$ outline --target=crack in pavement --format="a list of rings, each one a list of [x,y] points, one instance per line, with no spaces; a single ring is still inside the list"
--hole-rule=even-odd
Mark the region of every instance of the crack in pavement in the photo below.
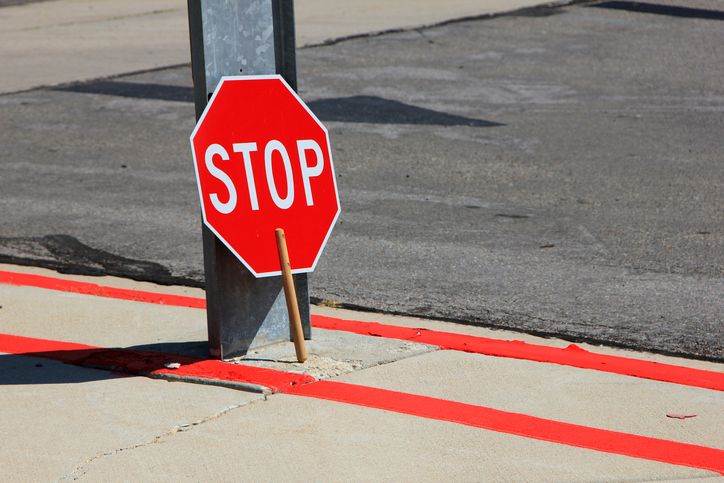
[[[196,427],[218,419],[237,409],[260,402],[266,402],[273,394],[284,394],[284,391],[277,393],[261,394],[259,398],[240,404],[229,406],[211,415],[189,423],[178,425],[147,440],[108,451],[102,452],[88,458],[74,467],[71,472],[56,479],[57,483],[78,480],[88,473],[91,466],[102,459],[114,456],[120,453],[134,450],[159,443],[178,433],[189,431]],[[406,341],[406,343],[424,347],[423,351],[382,360],[370,365],[334,376],[325,378],[319,378],[310,384],[326,379],[331,380],[349,373],[361,372],[373,368],[395,363],[396,362],[442,350],[436,346]],[[199,383],[195,380],[185,381],[180,378],[178,382]],[[237,387],[224,386],[231,389],[240,390],[245,390]]]
[[[148,440],[116,449],[97,454],[76,465],[71,472],[58,478],[55,482],[75,481],[83,477],[89,471],[89,467],[98,461],[105,458],[113,456],[122,452],[129,451],[159,443],[163,440],[180,432],[185,432],[204,424],[218,419],[236,409],[250,405],[258,402],[267,400],[267,396],[263,395],[262,397],[240,404],[229,406],[213,414],[190,423],[182,424],[174,427]]]

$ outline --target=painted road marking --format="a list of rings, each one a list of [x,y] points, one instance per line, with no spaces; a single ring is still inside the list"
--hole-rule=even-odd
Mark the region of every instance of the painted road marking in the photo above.
[[[12,272],[0,270],[0,283],[9,285],[33,287],[58,291],[116,299],[162,305],[203,309],[206,305],[205,300],[201,298],[166,294],[105,286],[87,282],[83,282],[53,277],[22,273]]]
[[[417,328],[412,328],[375,323],[346,320],[322,316],[313,316],[314,327],[351,332],[359,334],[412,341],[436,346],[442,349],[555,364],[594,370],[695,387],[724,391],[724,373],[638,359],[591,352],[572,344],[565,348],[561,348],[523,342],[488,338]]]
[[[312,325],[317,328],[350,332],[363,335],[412,341],[436,346],[445,350],[454,350],[498,357],[512,358],[537,362],[550,363],[695,387],[724,391],[724,373],[632,358],[602,354],[588,351],[572,344],[565,348],[560,348],[522,342],[481,337],[417,328],[404,327],[377,323],[355,321],[312,315]],[[0,270],[0,283],[18,286],[26,286],[110,298],[164,305],[202,309],[206,307],[205,299],[200,298],[118,288],[60,278]]]
[[[724,450],[574,424],[442,399],[334,381],[319,381],[312,377],[280,371],[226,363],[216,360],[206,360],[173,354],[123,349],[108,349],[82,344],[0,334],[0,352],[56,360],[75,365],[153,377],[171,375],[177,380],[195,383],[217,381],[265,386],[275,392],[327,400],[399,413],[429,419],[433,419],[560,444],[666,463],[703,469],[724,474]],[[180,367],[172,370],[165,367],[170,362],[181,363]]]
[[[319,381],[291,388],[287,393],[395,412],[424,418],[444,421],[571,446],[672,464],[704,469],[724,474],[724,450],[574,424],[448,400],[334,381]]]

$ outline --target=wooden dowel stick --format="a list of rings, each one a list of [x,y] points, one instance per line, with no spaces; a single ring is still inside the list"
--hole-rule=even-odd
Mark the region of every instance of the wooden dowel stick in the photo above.
[[[284,230],[278,227],[275,232],[282,273],[282,280],[291,327],[291,328],[297,359],[300,362],[305,362],[308,357],[303,332],[297,298],[292,276]]]

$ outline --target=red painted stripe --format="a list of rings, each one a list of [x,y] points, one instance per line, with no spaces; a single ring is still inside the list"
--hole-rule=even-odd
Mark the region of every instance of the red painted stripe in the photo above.
[[[312,315],[312,325],[317,328],[351,332],[363,335],[406,340],[438,346],[444,349],[461,351],[499,357],[503,357],[557,364],[703,388],[724,391],[724,373],[617,356],[593,353],[572,345],[566,348],[558,348],[516,341],[509,341],[438,331],[340,319]],[[0,271],[0,283],[22,286],[27,286],[149,303],[195,308],[206,308],[205,300],[200,298],[162,294],[151,292],[117,288],[45,276]]]
[[[286,393],[295,395],[317,398],[400,413],[430,419],[440,420],[510,434],[572,446],[644,459],[708,470],[724,474],[724,450],[584,426],[452,401],[393,391],[332,381],[319,381],[315,383],[294,387]]]
[[[59,291],[69,292],[102,297],[164,305],[197,308],[206,308],[205,299],[194,297],[173,295],[104,286],[87,282],[83,282],[39,275],[10,272],[0,270],[0,283],[18,286],[28,286]]]
[[[197,358],[166,353],[123,349],[110,349],[80,344],[39,339],[4,334],[0,334],[0,352],[12,354],[51,359],[78,366],[104,369],[131,374],[150,375],[168,374],[180,377],[191,377],[213,381],[225,381],[260,385],[268,388],[274,392],[281,392],[296,385],[314,382],[314,377],[263,368],[227,363],[217,360],[205,360]],[[169,363],[181,363],[179,369],[169,369],[164,366]]]
[[[7,334],[0,334],[0,352],[19,355],[28,354],[57,354],[57,360],[64,362],[72,362],[72,353],[95,350],[99,347],[89,345],[69,342],[64,342],[26,337]],[[61,359],[66,352],[67,360]]]
[[[433,345],[446,349],[502,357],[557,364],[655,380],[664,382],[724,391],[724,373],[698,369],[625,357],[593,353],[572,344],[565,348],[559,348],[516,341],[501,340],[418,328],[412,328],[367,322],[353,321],[321,316],[313,316],[314,327],[326,329],[344,331],[364,335],[398,339]]]
[[[108,349],[82,344],[45,340],[19,336],[0,334],[0,352],[51,359],[85,367],[102,368],[132,374],[152,375],[157,374],[170,374],[214,381],[225,381],[258,384],[278,392],[339,402],[390,411],[425,418],[445,421],[562,444],[645,459],[715,471],[724,474],[724,451],[717,449],[583,426],[446,400],[332,381],[316,381],[313,377],[266,369],[163,353],[122,349]],[[178,362],[182,367],[174,370],[164,368],[168,362]]]

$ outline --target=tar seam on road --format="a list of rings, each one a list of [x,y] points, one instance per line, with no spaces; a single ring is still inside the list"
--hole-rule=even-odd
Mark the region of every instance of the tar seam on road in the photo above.
[[[716,372],[669,364],[591,352],[574,345],[562,348],[526,343],[521,341],[501,340],[440,331],[396,326],[377,323],[355,321],[312,315],[312,327],[350,332],[362,335],[405,340],[437,346],[443,349],[540,362],[550,363],[695,387],[724,391],[724,374]],[[202,309],[206,307],[205,300],[200,298],[117,288],[90,283],[45,276],[5,271],[0,270],[0,283],[19,286],[26,286],[110,298],[155,304]]]
[[[627,11],[634,13],[652,14],[682,18],[710,20],[715,20],[720,21],[724,20],[724,11],[709,9],[696,8],[632,1],[606,1],[591,5],[591,7]]]
[[[79,344],[0,334],[0,352],[31,357],[46,358],[84,367],[97,368],[158,378],[165,374],[172,374],[174,380],[198,383],[200,379],[219,380],[265,386],[276,392],[332,401],[454,423],[528,438],[615,454],[708,470],[724,474],[724,450],[691,444],[590,427],[448,400],[334,381],[320,381],[310,376],[171,354],[122,349],[108,349]],[[173,370],[164,367],[171,361],[181,365]],[[191,376],[186,381],[183,376]]]

